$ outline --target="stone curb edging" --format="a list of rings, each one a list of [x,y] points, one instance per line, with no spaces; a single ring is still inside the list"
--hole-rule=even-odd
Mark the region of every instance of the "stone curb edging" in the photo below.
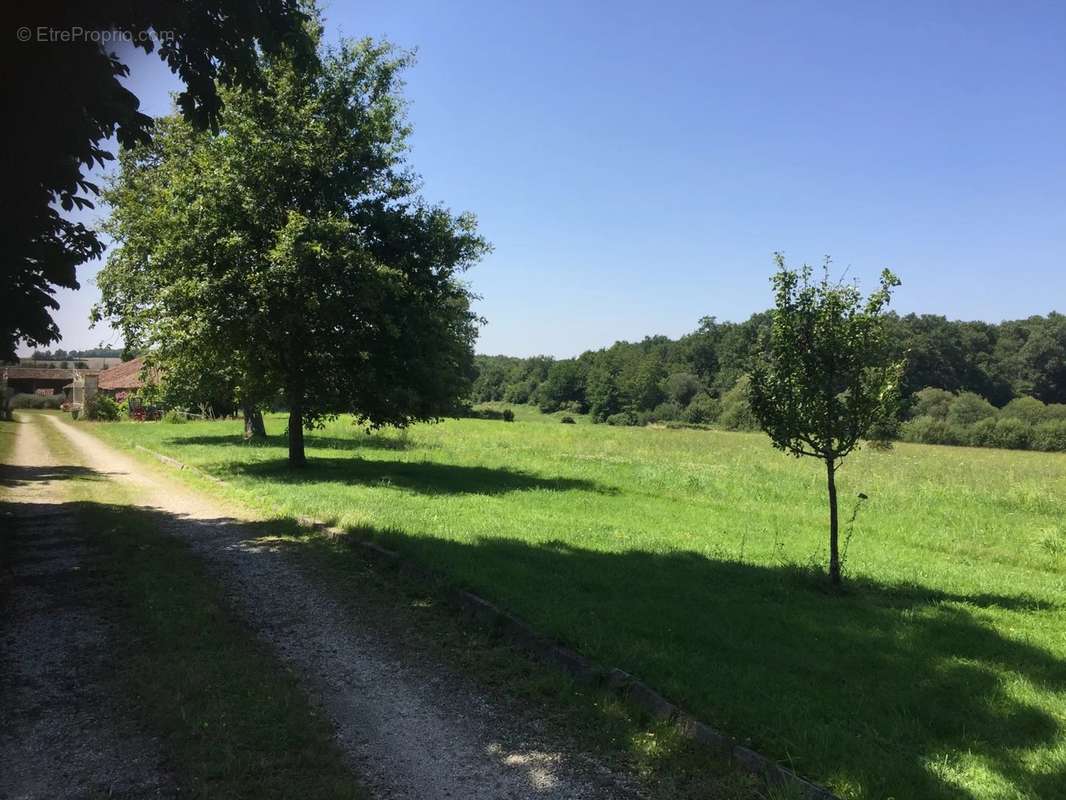
[[[579,683],[603,686],[654,720],[674,724],[681,735],[697,743],[718,757],[727,759],[735,766],[766,781],[770,785],[786,787],[806,800],[840,800],[828,790],[805,779],[773,760],[737,743],[733,738],[688,714],[637,678],[617,668],[608,669],[593,662],[584,656],[539,634],[527,623],[474,593],[464,589],[448,589],[447,595],[465,617],[490,633],[506,639],[543,661],[563,671]],[[356,536],[354,541],[366,557],[417,578],[441,582],[441,577],[408,558],[369,539]],[[140,445],[134,445],[137,449],[176,469],[187,470],[220,484],[225,481],[175,459]],[[334,535],[349,535],[349,532],[310,517],[296,517],[299,526]]]
[[[135,449],[145,453],[165,464],[179,470],[186,470],[194,473],[200,477],[207,479],[213,482],[221,484],[226,482],[222,479],[218,478],[200,469],[184,463],[176,459],[150,449],[136,443]]]

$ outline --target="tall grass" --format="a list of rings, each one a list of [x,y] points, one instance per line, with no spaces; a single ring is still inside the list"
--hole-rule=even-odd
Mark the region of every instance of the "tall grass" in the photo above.
[[[818,464],[790,459],[772,450],[763,434],[568,425],[519,407],[516,421],[460,420],[367,436],[342,418],[307,438],[311,465],[304,471],[288,471],[282,435],[256,447],[242,444],[238,422],[194,422],[182,427],[127,423],[93,427],[93,432],[120,444],[143,444],[201,467],[230,482],[217,490],[269,513],[322,517],[384,541],[491,598],[596,659],[635,673],[688,709],[850,798],[1049,798],[1066,796],[1066,455],[899,444],[891,453],[864,451],[849,458],[838,479],[847,516],[861,491],[868,497],[853,524],[845,567],[850,589],[841,597],[825,591],[819,572],[826,559],[827,515],[823,474]],[[268,430],[280,431],[285,422],[268,418]]]

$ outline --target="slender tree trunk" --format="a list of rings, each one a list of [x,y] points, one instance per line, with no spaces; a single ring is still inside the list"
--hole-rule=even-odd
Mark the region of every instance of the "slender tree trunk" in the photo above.
[[[838,508],[835,481],[835,460],[826,460],[830,518],[830,553],[829,574],[831,583],[835,586],[841,585],[841,576],[838,546]]]
[[[251,403],[242,403],[242,411],[244,422],[244,439],[261,438],[266,438],[265,426],[261,410],[257,408]]]
[[[288,466],[293,467],[303,467],[306,463],[304,447],[304,439],[302,405],[298,402],[290,402],[290,411],[288,425]]]

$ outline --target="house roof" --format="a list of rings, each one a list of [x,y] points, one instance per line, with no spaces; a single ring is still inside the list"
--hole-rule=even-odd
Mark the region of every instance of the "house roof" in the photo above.
[[[143,364],[142,358],[135,358],[131,360],[105,370],[99,373],[98,382],[98,388],[104,390],[138,389],[142,387],[141,373]]]

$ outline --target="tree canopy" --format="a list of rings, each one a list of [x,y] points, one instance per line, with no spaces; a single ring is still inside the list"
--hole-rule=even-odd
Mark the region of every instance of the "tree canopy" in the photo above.
[[[880,288],[864,300],[856,285],[831,282],[828,258],[822,280],[813,282],[811,267],[789,270],[781,254],[776,254],[775,303],[769,336],[760,357],[753,364],[750,383],[750,406],[760,426],[768,433],[774,446],[790,455],[816,457],[826,464],[830,510],[830,580],[837,585],[841,580],[838,546],[838,520],[835,473],[841,462],[876,425],[896,420],[900,398],[899,387],[904,362],[892,360],[884,314],[898,280],[888,269],[881,273]]]
[[[258,52],[274,53],[283,48],[308,59],[314,54],[308,34],[308,14],[300,0],[149,0],[135,3],[75,1],[58,3],[15,3],[8,11],[9,28],[0,63],[4,116],[8,121],[6,176],[10,184],[3,199],[4,231],[2,242],[5,302],[0,310],[0,358],[13,359],[20,340],[39,347],[59,339],[59,331],[50,313],[59,307],[54,299],[55,287],[78,288],[77,266],[101,255],[104,246],[92,229],[63,215],[75,208],[90,208],[99,188],[86,177],[88,171],[114,158],[104,143],[114,135],[123,147],[149,142],[153,120],[139,111],[139,99],[120,82],[130,72],[120,52],[137,48],[158,54],[186,85],[177,98],[178,108],[190,124],[203,130],[217,125],[223,102],[219,86],[254,86],[260,81]]]
[[[302,430],[333,414],[352,411],[366,425],[403,424],[454,413],[469,391],[477,320],[470,310],[470,295],[459,276],[488,249],[471,216],[426,203],[417,193],[418,179],[406,163],[408,130],[399,79],[412,58],[387,44],[365,40],[323,50],[311,68],[284,57],[263,57],[261,88],[221,88],[224,105],[217,137],[198,130],[179,115],[162,120],[153,142],[123,151],[119,179],[105,196],[115,210],[107,229],[118,243],[98,279],[103,297],[96,316],[113,320],[131,343],[166,368],[169,382],[202,391],[204,381],[238,396],[243,403],[261,404],[280,394],[289,411],[290,463],[303,463]]]
[[[622,364],[635,373],[637,361],[646,361],[645,376],[660,365],[667,375],[660,389],[680,410],[673,418],[684,418],[686,409],[698,395],[722,398],[748,369],[770,324],[770,313],[761,312],[742,322],[727,322],[705,316],[694,331],[675,340],[656,335],[639,342],[619,342],[605,349],[588,351],[572,359],[553,359],[543,356],[526,359],[507,356],[477,356],[478,373],[473,392],[474,401],[533,402],[546,411],[565,409],[584,413],[594,406],[594,418],[603,422],[609,414],[630,413],[635,421],[648,421],[662,402],[653,391],[628,396],[621,382]],[[1066,357],[1066,316],[1058,313],[999,323],[953,321],[939,315],[896,314],[890,311],[884,315],[888,344],[895,360],[906,360],[900,388],[908,416],[923,416],[915,397],[928,387],[944,390],[946,398],[971,391],[1000,408],[1017,397],[1030,397],[1049,404],[1066,404],[1066,381],[1062,372]],[[701,399],[701,411],[693,413],[705,420],[707,404]],[[560,390],[566,375],[565,391]]]

